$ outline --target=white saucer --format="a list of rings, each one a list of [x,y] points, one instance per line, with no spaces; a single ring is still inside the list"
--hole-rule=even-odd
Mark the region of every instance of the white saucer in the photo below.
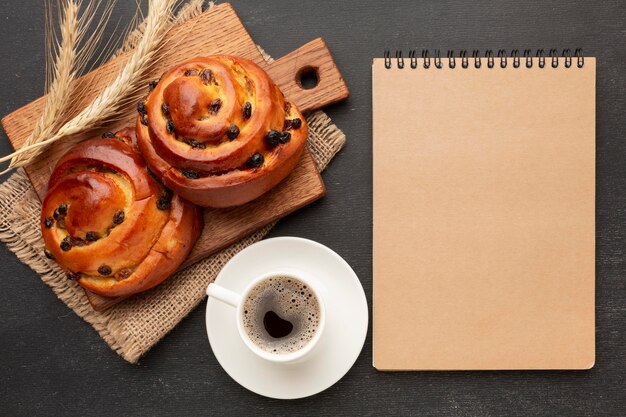
[[[312,352],[298,363],[278,364],[265,361],[253,353],[242,341],[237,330],[235,308],[211,298],[207,302],[206,322],[209,341],[215,356],[222,367],[234,380],[249,390],[264,396],[281,399],[294,399],[310,396],[320,392],[331,386],[344,376],[353,365],[362,349],[366,336],[368,324],[368,312],[365,294],[358,278],[349,265],[337,254],[325,246],[310,240],[293,237],[280,237],[261,241],[246,248],[233,257],[221,271],[215,281],[219,285],[238,292],[242,291],[252,279],[269,271],[282,270],[303,271],[312,276],[321,284],[320,292],[326,307],[326,325],[319,341]]]

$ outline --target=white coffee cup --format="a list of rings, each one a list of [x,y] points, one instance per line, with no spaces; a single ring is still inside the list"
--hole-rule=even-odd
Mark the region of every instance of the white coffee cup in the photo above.
[[[320,293],[321,287],[313,277],[305,277],[301,272],[295,273],[293,271],[281,270],[267,273],[256,278],[245,288],[241,294],[238,293],[213,283],[209,284],[207,291],[208,296],[227,304],[236,308],[237,327],[240,336],[245,345],[254,353],[265,360],[278,363],[289,363],[297,361],[303,358],[312,351],[320,338],[324,328],[326,317],[324,303]],[[315,334],[307,344],[298,350],[290,353],[273,353],[262,349],[251,340],[244,327],[243,320],[243,302],[249,296],[251,291],[264,281],[276,277],[290,277],[300,281],[308,287],[313,296],[317,298],[319,306],[319,322]]]

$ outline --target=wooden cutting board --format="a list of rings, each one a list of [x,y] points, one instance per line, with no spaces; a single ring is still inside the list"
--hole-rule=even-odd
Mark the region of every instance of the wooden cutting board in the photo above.
[[[225,3],[216,6],[199,16],[171,29],[167,36],[158,61],[149,71],[149,79],[158,79],[163,72],[183,61],[194,57],[218,54],[228,54],[240,56],[253,60],[268,72],[290,102],[294,102],[305,113],[347,98],[349,92],[323,40],[318,38],[270,64],[266,62],[230,4]],[[262,227],[325,195],[325,188],[311,156],[307,151],[294,171],[279,185],[257,200],[242,206],[228,209],[205,209],[204,214],[205,228],[182,269],[233,243]],[[74,143],[94,137],[104,131],[114,131],[133,124],[136,116],[135,103],[129,103],[123,114],[128,116],[121,121],[68,138],[50,147],[40,159],[26,167],[26,171],[39,197],[44,198],[48,180],[56,162]],[[45,101],[43,96],[3,118],[1,123],[13,147],[18,150],[31,132],[40,114]],[[128,54],[118,57],[80,78],[76,90],[84,90],[83,86],[90,86],[87,94],[74,98],[77,109],[84,108],[117,74],[129,58]],[[109,298],[86,292],[94,309],[101,311],[121,301],[121,297]],[[301,75],[311,71],[317,74],[318,84],[310,89],[305,89],[300,81]]]

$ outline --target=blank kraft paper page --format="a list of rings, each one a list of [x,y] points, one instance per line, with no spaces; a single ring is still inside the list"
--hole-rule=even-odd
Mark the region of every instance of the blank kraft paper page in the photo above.
[[[500,67],[498,58],[494,67],[475,68],[473,57],[468,68],[449,68],[447,59],[442,60],[443,68],[424,68],[422,58],[415,69],[408,66],[386,68],[382,58],[373,61],[373,180],[374,196],[373,239],[374,273],[373,310],[374,366],[380,370],[575,369],[588,369],[595,363],[595,58],[585,58],[583,68],[577,67],[575,57],[570,68],[566,68],[562,57],[554,69],[548,57],[543,69],[534,57],[532,68],[513,66],[511,57],[506,68]]]

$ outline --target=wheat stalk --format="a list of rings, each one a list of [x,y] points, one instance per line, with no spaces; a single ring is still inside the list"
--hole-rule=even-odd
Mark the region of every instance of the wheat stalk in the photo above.
[[[46,139],[33,143],[24,146],[10,155],[0,158],[0,163],[12,159],[9,169],[25,165],[42,153],[45,147],[63,138],[94,127],[105,120],[109,120],[116,116],[131,96],[136,93],[142,82],[142,76],[150,65],[158,60],[158,51],[165,35],[171,26],[173,19],[172,11],[178,0],[150,0],[143,35],[126,64],[113,82],[108,86],[85,108]],[[28,157],[16,162],[16,157],[29,152]]]
[[[172,26],[186,22],[186,21],[199,15],[206,9],[213,7],[215,3],[212,1],[206,2],[206,0],[191,0],[179,9],[171,23]],[[127,35],[123,43],[113,54],[111,58],[113,59],[134,49],[144,33],[146,23],[145,18],[131,31]]]
[[[77,51],[78,47],[80,30],[78,13],[81,5],[73,1],[67,1],[61,6],[62,12],[60,23],[60,40],[56,36],[52,23],[52,8],[49,0],[46,4],[47,13],[46,36],[47,50],[49,54],[46,60],[46,88],[47,96],[43,112],[30,135],[25,142],[25,146],[31,145],[46,136],[50,135],[67,104],[71,82],[76,76]],[[16,162],[29,158],[29,153],[16,158]]]
[[[58,5],[61,16],[58,34],[54,29],[51,4],[49,0],[46,4],[46,24],[45,28],[47,52],[46,63],[46,100],[42,113],[29,137],[25,141],[24,146],[29,146],[36,143],[53,134],[67,110],[70,102],[70,95],[72,91],[72,82],[85,67],[103,32],[104,24],[108,19],[112,10],[113,2],[108,3],[104,9],[100,19],[91,35],[84,41],[84,45],[78,47],[84,39],[88,28],[92,23],[101,2],[92,2],[80,13],[82,5],[80,0],[65,0]],[[15,157],[11,163],[10,168],[26,163],[36,156],[36,151],[30,151]]]
[[[184,6],[179,10],[172,24],[178,24],[183,23],[190,19],[195,17],[202,13],[205,8],[205,5],[206,0],[192,0]],[[214,1],[209,1],[206,7],[207,10],[214,6]]]
[[[66,105],[69,94],[65,94],[70,88],[71,82],[76,76],[77,51],[80,38],[80,24],[79,15],[80,4],[73,1],[66,1],[62,6],[62,15],[60,23],[60,40],[55,39],[55,33],[51,23],[47,27],[47,37],[49,55],[47,59],[47,69],[48,79],[46,88],[47,92],[46,103],[42,115],[30,136],[24,143],[28,145],[41,136],[50,134]],[[52,13],[51,3],[47,2],[47,11],[50,20]],[[54,59],[53,51],[56,51],[56,59]]]

